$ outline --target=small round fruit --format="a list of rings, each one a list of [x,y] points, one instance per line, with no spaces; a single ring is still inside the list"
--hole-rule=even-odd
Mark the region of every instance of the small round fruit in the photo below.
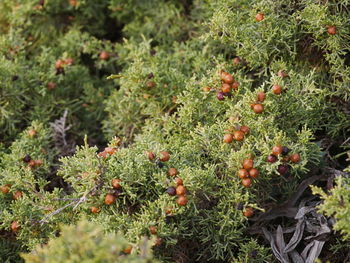
[[[77,0],[69,0],[70,5],[74,7],[77,6],[78,2]]]
[[[222,92],[227,93],[231,92],[231,86],[228,84],[224,83],[221,88]]]
[[[31,129],[29,131],[28,129],[28,134],[32,139],[37,133],[38,132],[34,129]]]
[[[168,152],[164,151],[163,151],[161,152],[160,153],[160,161],[165,162],[167,162],[170,158],[170,154]]]
[[[55,63],[55,68],[57,69],[61,69],[65,63],[64,62],[62,59],[58,59]]]
[[[247,170],[249,170],[253,168],[254,162],[252,159],[245,159],[243,162],[243,168]]]
[[[14,200],[18,200],[18,199],[22,198],[23,194],[21,191],[17,191],[13,193],[13,198]]]
[[[250,130],[248,126],[244,126],[244,125],[240,127],[240,131],[244,133],[244,134],[248,134]]]
[[[257,95],[257,101],[262,102],[265,100],[266,96],[266,94],[265,93],[261,91],[262,92],[258,92]]]
[[[282,155],[287,155],[290,151],[290,149],[288,147],[284,146],[282,148]]]
[[[249,170],[249,176],[251,176],[253,178],[257,178],[259,175],[259,170],[255,169],[257,168],[253,168]]]
[[[170,187],[165,191],[171,196],[175,196],[176,194],[176,188],[174,187]]]
[[[260,21],[264,20],[264,14],[263,13],[259,13],[257,14],[256,14],[255,18],[257,22],[262,22]]]
[[[333,35],[335,35],[337,33],[336,26],[328,26],[327,30],[328,34]]]
[[[276,156],[280,155],[281,154],[283,150],[282,146],[278,145],[276,147],[275,145],[272,149],[272,154]]]
[[[239,169],[238,174],[239,178],[242,179],[250,177],[249,176],[249,174],[247,170],[245,169]]]
[[[279,70],[277,74],[279,77],[284,78],[289,76],[287,75],[289,74],[285,73],[285,71],[281,70]]]
[[[253,216],[254,212],[253,208],[249,207],[248,207],[244,209],[243,214],[245,217],[249,217]]]
[[[156,83],[153,81],[148,81],[146,84],[147,88],[152,88],[156,86]]]
[[[110,205],[114,203],[116,201],[116,197],[112,194],[107,194],[105,197],[105,203],[106,205]]]
[[[177,186],[182,185],[183,185],[183,180],[182,179],[178,177],[178,178],[175,179],[175,181],[177,185]]]
[[[299,154],[295,153],[296,154],[292,154],[290,157],[291,162],[296,163],[298,163],[300,160],[301,159]]]
[[[155,154],[152,152],[146,152],[146,154],[149,160],[151,161],[155,159]]]
[[[233,135],[231,134],[225,134],[223,140],[224,143],[231,143],[233,140]]]
[[[224,93],[222,92],[218,92],[217,95],[217,99],[220,101],[224,100]]]
[[[221,75],[221,79],[224,83],[231,84],[234,82],[234,79],[232,75],[226,72],[223,72]]]
[[[4,194],[7,194],[10,190],[10,185],[6,184],[7,185],[4,185],[0,187],[0,191]]]
[[[235,57],[233,60],[233,64],[235,65],[239,65],[241,62],[241,61],[240,57]]]
[[[95,214],[100,212],[100,209],[97,207],[93,206],[90,208],[91,212]]]
[[[289,169],[288,165],[282,165],[284,164],[280,165],[279,165],[277,169],[277,170],[280,175],[282,175],[286,174],[289,170]]]
[[[239,84],[239,82],[235,81],[232,83],[232,89],[237,90],[238,90]]]
[[[100,59],[103,60],[108,60],[109,58],[109,53],[106,51],[102,51],[99,56]]]
[[[152,235],[156,235],[157,234],[157,230],[155,226],[151,226],[150,225],[149,230]]]
[[[163,241],[162,242],[162,238],[158,237],[157,237],[155,241],[154,246],[159,247],[157,246],[161,246]]]
[[[180,195],[176,201],[179,206],[185,206],[188,202],[188,200],[186,196],[182,195],[181,197]]]
[[[282,93],[282,87],[279,85],[273,85],[272,90],[272,92],[276,95],[278,95]]]
[[[31,168],[32,168],[36,165],[35,160],[31,160],[28,162],[28,166]]]
[[[130,245],[129,245],[122,251],[126,254],[131,254],[133,247]]]
[[[116,178],[111,180],[113,181],[111,183],[113,188],[116,189],[121,189],[121,184],[120,186],[121,180]]]
[[[43,163],[43,161],[41,160],[34,160],[35,166],[39,166],[40,167]]]
[[[52,90],[56,88],[56,83],[52,82],[48,82],[47,85],[48,90]]]
[[[272,163],[276,162],[277,161],[277,157],[274,155],[269,155],[267,158],[267,162]]]
[[[180,196],[180,195],[184,195],[186,192],[186,188],[182,185],[180,185],[176,187],[176,194]]]
[[[170,168],[168,171],[168,175],[174,177],[178,174],[178,172],[176,168]]]
[[[233,134],[235,140],[238,141],[242,141],[244,138],[244,132],[240,131],[235,131]]]
[[[210,92],[211,90],[211,88],[207,86],[205,86],[204,88],[203,86],[203,91],[206,92]]]
[[[13,232],[17,232],[20,228],[20,226],[18,222],[17,221],[13,221],[11,224],[11,229]]]
[[[258,114],[262,113],[264,109],[262,104],[255,104],[253,107],[253,111]]]
[[[246,178],[242,179],[242,185],[246,188],[247,188],[251,187],[252,181],[250,178]]]

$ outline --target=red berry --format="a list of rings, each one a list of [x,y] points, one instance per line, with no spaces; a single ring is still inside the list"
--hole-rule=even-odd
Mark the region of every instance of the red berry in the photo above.
[[[240,141],[242,141],[244,138],[244,133],[241,131],[235,131],[233,135],[235,140]]]
[[[170,158],[170,154],[168,152],[164,151],[162,152],[160,152],[160,161],[165,162],[167,162]]]
[[[100,212],[100,209],[97,207],[93,206],[89,209],[91,209],[91,212],[95,214]]]
[[[244,126],[244,125],[240,127],[240,131],[244,133],[244,134],[248,134],[250,130],[248,126]]]
[[[328,26],[327,30],[328,34],[333,35],[335,35],[337,33],[336,26]]]
[[[236,65],[240,64],[241,62],[241,61],[240,57],[235,57],[233,60],[233,64]]]
[[[188,202],[188,198],[187,200],[186,196],[182,195],[178,197],[177,201],[176,201],[178,205],[183,206],[185,206]]]
[[[264,18],[264,14],[263,13],[260,13],[256,14],[255,18],[257,22],[261,22]]]
[[[224,137],[223,141],[226,143],[231,143],[233,140],[233,135],[231,134],[225,134]]]
[[[168,171],[168,175],[174,177],[178,174],[178,172],[176,168],[170,168]]]
[[[110,205],[114,203],[116,199],[116,197],[112,194],[107,194],[105,197],[105,203],[106,205]]]
[[[109,53],[106,51],[102,51],[99,56],[100,59],[103,60],[108,60],[109,58]]]
[[[278,95],[282,93],[282,87],[279,85],[273,85],[272,90],[274,94]]]
[[[217,95],[217,99],[220,101],[224,100],[224,93],[222,92],[218,92]]]
[[[288,165],[279,165],[277,169],[278,172],[282,175],[286,174],[287,173],[289,169]]]
[[[13,193],[13,198],[14,200],[18,200],[18,199],[22,198],[23,194],[21,191],[17,191]]]
[[[246,178],[242,179],[242,185],[246,188],[247,188],[251,187],[252,181],[250,178]]]
[[[261,104],[255,104],[253,107],[253,111],[258,114],[262,113],[264,108],[263,109],[263,105]]]
[[[176,194],[179,195],[184,195],[186,192],[186,188],[182,185],[180,185],[176,187]]]
[[[57,69],[61,69],[65,63],[62,59],[58,59],[55,64],[55,68]]]
[[[241,169],[238,171],[238,175],[240,179],[248,178],[249,176],[249,174],[247,170],[245,169]]]
[[[275,145],[272,149],[272,154],[276,156],[280,155],[281,154],[283,150],[282,146],[278,145],[276,147]]]
[[[245,217],[249,217],[253,216],[254,212],[253,208],[249,207],[247,207],[243,212],[243,214]]]
[[[263,92],[258,92],[257,95],[257,101],[262,102],[265,100],[266,96],[267,95]]]
[[[232,75],[226,72],[222,72],[221,75],[221,79],[224,83],[231,84],[234,82],[234,79]]]
[[[151,161],[155,159],[155,154],[152,152],[146,152],[146,154],[149,160]]]
[[[13,221],[11,224],[11,229],[13,232],[17,232],[20,228],[20,226],[18,222],[17,221]]]
[[[10,185],[6,184],[8,185],[4,185],[0,187],[0,191],[4,194],[7,194],[8,193],[10,189]]]
[[[28,129],[28,134],[32,139],[37,133],[38,132],[34,129],[31,129],[29,131]]]
[[[112,179],[112,182],[111,183],[113,188],[116,189],[121,189],[121,185],[120,184],[121,180],[119,179]]]
[[[295,153],[296,154],[293,154],[290,156],[290,160],[294,163],[298,163],[300,160],[301,159],[299,154]]]
[[[183,180],[180,178],[176,178],[175,181],[177,185],[177,186],[182,185],[183,185]]]
[[[232,85],[232,87],[234,90],[238,90],[239,84],[239,82],[235,81],[234,81]]]
[[[269,155],[267,158],[267,162],[273,163],[277,161],[277,157],[274,155]]]
[[[249,170],[253,168],[254,163],[252,159],[245,159],[243,162],[243,167],[244,169]]]
[[[152,235],[156,235],[157,234],[157,230],[155,226],[151,226],[150,225],[149,230]]]
[[[255,168],[253,168],[249,170],[249,175],[253,178],[257,178],[259,175],[259,171]]]
[[[224,83],[223,84],[221,88],[222,92],[227,93],[231,92],[231,85]]]

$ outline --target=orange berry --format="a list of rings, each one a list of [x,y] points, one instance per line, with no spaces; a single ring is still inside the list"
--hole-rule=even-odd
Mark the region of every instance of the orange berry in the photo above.
[[[162,152],[160,152],[160,161],[165,162],[167,162],[170,158],[170,154],[168,152],[164,151]]]
[[[257,22],[262,22],[260,21],[264,20],[264,14],[263,13],[259,13],[257,14],[256,14],[255,18]]]
[[[13,198],[14,200],[18,200],[18,199],[22,198],[23,194],[21,191],[17,191],[13,193]]]
[[[183,185],[183,180],[180,178],[176,178],[175,181],[177,185],[177,186],[182,185]]]
[[[299,154],[295,153],[295,154],[290,155],[290,160],[294,163],[298,163],[300,160],[301,159]]]
[[[6,184],[8,185],[4,185],[0,187],[0,191],[4,194],[7,194],[8,193],[10,189],[10,185]]]
[[[337,33],[336,26],[328,26],[327,32],[329,33],[327,34],[334,35]]]
[[[32,139],[37,133],[38,132],[34,129],[31,129],[29,131],[28,129],[28,134]]]
[[[240,57],[235,57],[233,60],[233,64],[236,65],[240,64],[241,62],[241,61]]]
[[[109,58],[109,53],[106,51],[102,51],[99,56],[100,59],[103,60],[108,60]]]
[[[156,83],[153,81],[148,81],[146,84],[147,88],[152,88],[156,86]]]
[[[182,185],[178,185],[176,188],[176,194],[179,195],[184,195],[186,192],[186,188]]]
[[[249,133],[250,130],[248,126],[244,126],[244,125],[240,127],[240,131],[244,133],[245,134]]]
[[[117,178],[111,180],[113,181],[111,183],[113,188],[116,189],[120,189],[121,187],[120,182],[122,181],[119,179],[115,179]]]
[[[249,170],[249,175],[253,178],[257,178],[259,175],[259,171],[255,168],[253,168]]]
[[[249,217],[253,216],[254,212],[253,208],[249,207],[247,207],[243,212],[243,214],[245,217]]]
[[[250,178],[245,178],[243,179],[242,180],[242,185],[247,188],[251,187],[252,181]]]
[[[241,131],[235,131],[233,134],[235,140],[240,141],[242,141],[244,138],[244,133]]]
[[[177,201],[176,201],[178,205],[183,206],[185,206],[188,202],[188,198],[187,200],[186,196],[182,195],[178,197]]]
[[[240,179],[243,179],[248,177],[249,175],[248,171],[245,169],[241,169],[238,171],[238,175]]]
[[[227,143],[231,143],[233,140],[233,135],[231,134],[225,134],[224,137],[223,142]]]
[[[35,166],[40,166],[44,163],[43,162],[42,160],[34,160]]]
[[[168,175],[173,177],[177,175],[178,173],[177,169],[175,168],[170,168],[168,171]]]
[[[48,90],[52,90],[56,88],[56,84],[53,82],[48,82],[47,85]]]
[[[155,159],[155,154],[152,152],[146,152],[146,154],[149,160],[151,161]]]
[[[238,90],[239,84],[239,82],[235,81],[232,83],[232,87],[234,90]]]
[[[272,154],[276,156],[280,155],[281,154],[283,149],[282,146],[278,145],[276,147],[275,145],[272,149]]]
[[[35,160],[31,160],[28,162],[28,166],[31,168],[33,168],[36,164]]]
[[[273,85],[272,90],[273,93],[277,95],[281,94],[282,92],[282,87],[279,85]]]
[[[210,92],[211,90],[211,88],[207,86],[205,86],[204,88],[203,86],[203,91],[206,92]]]
[[[18,222],[17,221],[13,221],[11,224],[11,229],[13,232],[17,232],[20,228],[20,226]]]
[[[131,254],[133,247],[130,245],[129,245],[122,251],[126,254]]]
[[[257,95],[257,101],[262,102],[265,100],[266,96],[266,94],[265,93],[261,91],[262,92],[258,92]]]
[[[247,170],[249,170],[253,168],[254,162],[252,159],[245,159],[243,162],[243,168]]]
[[[221,79],[224,83],[228,84],[232,84],[234,81],[234,79],[232,75],[226,72],[222,72],[221,75]]]
[[[253,107],[253,111],[258,114],[262,113],[264,108],[263,109],[263,105],[261,104],[255,104]]]
[[[155,226],[151,226],[150,225],[149,230],[152,235],[156,235],[157,234],[157,230]]]
[[[227,84],[228,83],[223,83],[221,88],[222,92],[227,93],[231,92],[231,85]]]
[[[107,154],[112,155],[116,152],[116,148],[112,147],[106,147],[104,150]]]
[[[97,207],[93,206],[89,209],[91,209],[91,212],[95,214],[100,212],[100,209]]]
[[[114,203],[116,199],[116,197],[112,194],[107,194],[105,197],[105,203],[106,205],[110,205]]]

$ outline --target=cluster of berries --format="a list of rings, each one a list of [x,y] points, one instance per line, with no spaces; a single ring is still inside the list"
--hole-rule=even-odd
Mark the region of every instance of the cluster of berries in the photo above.
[[[242,168],[238,172],[238,176],[242,181],[242,185],[247,188],[251,187],[252,181],[251,177],[252,178],[256,179],[259,175],[259,170],[255,168],[254,167],[254,163],[253,159],[246,159],[243,161]]]
[[[293,163],[298,163],[301,159],[299,153],[295,153],[290,155],[288,155],[290,151],[289,147],[277,145],[272,148],[272,153],[268,156],[266,161],[272,163],[276,162],[278,160],[278,156],[282,155],[283,156],[282,160],[283,164],[280,164],[277,169],[277,170],[281,175],[285,175],[289,170],[289,165],[287,164],[289,161]]]
[[[243,126],[245,125],[241,126],[237,130],[233,131],[228,130],[229,132],[224,135],[223,142],[226,143],[230,143],[234,140],[238,141],[242,141],[247,134],[248,134],[250,130],[248,126]]]

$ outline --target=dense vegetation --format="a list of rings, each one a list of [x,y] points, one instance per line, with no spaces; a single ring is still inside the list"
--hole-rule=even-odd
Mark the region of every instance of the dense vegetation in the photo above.
[[[281,262],[350,262],[350,164],[350,4],[348,0],[328,1],[300,0],[143,0],[1,0],[0,7],[0,255],[1,262]]]

